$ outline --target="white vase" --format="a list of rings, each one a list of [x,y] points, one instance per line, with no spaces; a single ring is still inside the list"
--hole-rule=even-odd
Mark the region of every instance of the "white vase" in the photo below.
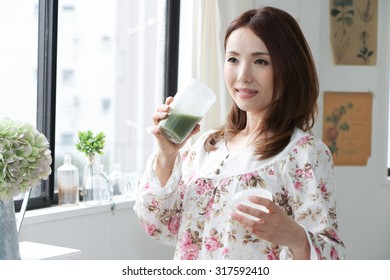
[[[7,199],[0,199],[0,260],[17,260],[21,259],[20,255],[19,246],[18,236],[16,222],[14,202],[12,197]]]

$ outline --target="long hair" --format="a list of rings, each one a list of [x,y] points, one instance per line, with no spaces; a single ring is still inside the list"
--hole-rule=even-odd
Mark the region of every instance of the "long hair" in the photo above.
[[[264,7],[245,12],[236,18],[226,30],[224,43],[225,51],[228,38],[234,30],[244,27],[248,28],[259,38],[263,41],[269,52],[273,64],[274,88],[271,104],[267,109],[264,117],[255,134],[255,154],[262,159],[267,159],[277,154],[286,147],[295,128],[299,128],[307,132],[313,127],[317,111],[317,100],[319,92],[318,78],[312,55],[303,33],[295,19],[287,13],[274,7]],[[225,125],[215,132],[209,135],[205,143],[205,150],[210,151],[215,150],[215,144],[223,139],[230,139],[246,127],[247,115],[234,102],[228,114]]]

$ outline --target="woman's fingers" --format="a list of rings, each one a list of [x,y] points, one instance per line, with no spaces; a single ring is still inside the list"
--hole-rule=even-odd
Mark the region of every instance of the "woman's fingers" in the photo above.
[[[163,137],[163,136],[160,131],[160,128],[157,126],[152,127],[150,129],[151,133],[157,137],[157,138],[162,137]]]
[[[232,213],[231,215],[234,220],[240,223],[241,226],[250,232],[262,238],[274,243],[285,246],[293,246],[296,242],[292,233],[296,232],[302,228],[302,227],[295,222],[292,218],[285,213],[281,207],[266,198],[252,196],[248,199],[253,203],[261,205],[267,208],[269,212],[268,213],[255,208],[240,204],[236,208],[242,212],[260,219],[255,221],[237,213]]]
[[[262,220],[255,221],[255,220],[246,217],[239,214],[235,212],[234,211],[231,215],[233,219],[240,223],[240,225],[248,231],[253,233],[263,238],[264,235],[266,230],[267,223]]]
[[[278,211],[278,207],[270,200],[262,197],[256,196],[250,196],[249,199],[251,202],[265,207],[269,211],[262,211],[262,210],[245,205],[241,204],[237,205],[237,210],[247,214],[254,217],[256,220],[251,219],[237,213],[232,213],[232,218],[237,221],[246,229],[251,232],[258,234],[264,235],[266,228],[268,224],[272,218],[270,213]]]
[[[187,139],[198,133],[200,130],[200,126],[201,125],[197,124],[196,125],[187,138]]]
[[[173,100],[173,97],[167,97],[164,104],[159,105],[156,109],[154,113],[152,114],[152,118],[155,125],[158,125],[159,122],[167,117],[169,114],[170,107],[169,104],[171,104]]]
[[[268,209],[268,211],[272,213],[280,211],[280,207],[275,204],[272,200],[263,197],[257,196],[252,196],[248,197],[249,200],[250,201],[255,204],[257,204],[263,206]]]
[[[171,104],[173,102],[174,98],[170,96],[166,98],[165,103],[167,105]]]
[[[267,221],[268,219],[268,213],[265,212],[261,210],[248,206],[242,204],[238,204],[236,208],[241,212],[245,213],[258,219],[259,220]]]
[[[201,125],[197,124],[186,139],[180,144],[176,144],[170,141],[166,138],[162,134],[158,125],[160,121],[167,118],[169,114],[170,108],[170,104],[174,101],[173,97],[168,97],[165,101],[165,103],[158,106],[155,111],[152,115],[153,123],[154,121],[155,126],[150,128],[149,130],[156,138],[162,151],[165,153],[170,153],[179,149],[184,146],[188,139],[200,131],[200,126]]]
[[[274,208],[278,208],[271,200],[258,196],[252,196],[248,197],[249,201],[255,204],[265,207],[266,209],[263,210],[252,207],[246,205],[240,204],[237,207],[238,210],[252,216],[265,221],[268,221],[269,217],[268,212],[274,213],[274,212],[278,210]]]
[[[164,119],[167,118],[168,114],[167,112],[159,111],[155,111],[157,112],[153,113],[152,118],[155,125],[158,125],[159,122]]]

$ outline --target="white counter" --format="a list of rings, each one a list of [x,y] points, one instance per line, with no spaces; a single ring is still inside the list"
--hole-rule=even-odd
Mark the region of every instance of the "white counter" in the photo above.
[[[76,249],[57,246],[26,241],[19,242],[20,255],[22,260],[62,260],[81,259],[82,254],[80,250]]]

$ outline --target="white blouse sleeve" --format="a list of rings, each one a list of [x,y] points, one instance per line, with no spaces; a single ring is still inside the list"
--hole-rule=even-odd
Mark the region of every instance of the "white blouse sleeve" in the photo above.
[[[333,162],[330,151],[323,142],[311,136],[307,136],[299,140],[295,148],[293,148],[286,161],[283,172],[283,181],[287,190],[293,206],[292,211],[292,217],[305,229],[311,248],[311,259],[344,259],[344,245],[338,235],[338,228],[336,212],[336,199],[333,168]],[[284,247],[281,257],[288,259],[292,257],[291,251]]]
[[[155,159],[155,154],[152,154],[149,158],[143,176],[142,176],[139,184],[134,207],[134,210],[137,215],[141,225],[145,231],[151,238],[168,245],[175,245],[177,238],[178,229],[180,224],[181,216],[181,203],[179,185],[181,178],[181,168],[182,162],[180,154],[176,159],[172,173],[165,186],[161,186],[160,182],[153,168]]]
[[[156,155],[152,154],[149,158],[143,175],[139,183],[134,210],[137,215],[141,225],[149,236],[154,239],[161,242],[172,246],[176,243],[182,215],[182,206],[185,189],[183,179],[192,173],[193,165],[196,156],[203,148],[203,142],[207,134],[205,133],[189,150],[177,156],[171,175],[165,186],[161,186],[160,182],[153,168]]]

